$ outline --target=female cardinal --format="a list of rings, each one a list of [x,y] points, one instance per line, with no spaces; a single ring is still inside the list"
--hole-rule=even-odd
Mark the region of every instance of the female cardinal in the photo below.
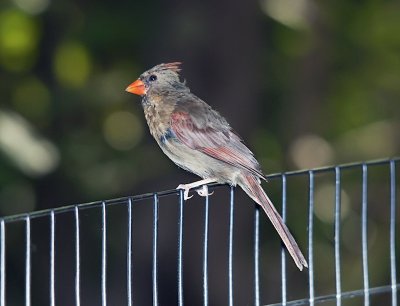
[[[201,99],[194,95],[186,85],[179,80],[180,62],[160,64],[145,72],[134,82],[127,87],[125,91],[142,96],[142,104],[150,132],[166,155],[180,167],[203,178],[204,179],[190,184],[179,185],[176,189],[183,189],[185,201],[189,198],[189,190],[202,186],[197,192],[202,196],[208,195],[206,184],[213,183],[229,184],[233,186],[239,185],[252,199],[262,207],[280,236],[299,269],[307,268],[307,263],[296,242],[269,198],[261,187],[261,179],[266,179],[258,163],[253,154],[243,143],[224,118]]]

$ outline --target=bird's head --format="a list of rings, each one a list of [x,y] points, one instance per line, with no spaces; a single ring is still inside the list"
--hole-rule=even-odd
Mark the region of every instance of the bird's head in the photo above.
[[[179,81],[179,74],[181,62],[174,62],[170,63],[160,64],[152,68],[141,74],[139,78],[128,86],[125,91],[142,96],[144,96],[153,91],[167,91],[171,89],[179,90],[180,89],[186,88],[183,82]]]

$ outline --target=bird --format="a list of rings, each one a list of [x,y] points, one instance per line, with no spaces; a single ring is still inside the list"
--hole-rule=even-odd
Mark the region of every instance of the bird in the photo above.
[[[185,200],[190,199],[189,190],[195,190],[201,196],[209,196],[207,185],[211,183],[226,184],[233,186],[240,186],[248,196],[261,206],[273,225],[300,271],[309,266],[298,245],[268,196],[261,186],[261,181],[266,179],[258,162],[251,151],[229,124],[226,119],[209,105],[191,92],[185,80],[181,80],[181,62],[172,62],[157,65],[141,74],[137,80],[132,83],[126,88],[127,92],[141,96],[141,103],[150,132],[164,153],[178,166],[203,178],[193,183],[179,185],[177,189],[183,190]]]

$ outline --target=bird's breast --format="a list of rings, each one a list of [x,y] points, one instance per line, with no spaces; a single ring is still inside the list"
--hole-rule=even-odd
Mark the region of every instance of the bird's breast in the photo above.
[[[147,123],[149,127],[150,132],[152,135],[157,141],[158,142],[163,135],[167,133],[170,126],[170,114],[168,114],[165,110],[159,109],[155,106],[153,105],[149,105],[145,107],[144,108],[144,112]]]

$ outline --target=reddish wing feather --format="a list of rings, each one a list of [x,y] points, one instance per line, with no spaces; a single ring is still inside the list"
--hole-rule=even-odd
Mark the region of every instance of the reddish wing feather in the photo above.
[[[184,112],[174,112],[171,116],[171,126],[173,130],[177,136],[182,142],[188,146],[193,149],[200,149],[208,147],[215,147],[226,144],[229,139],[221,132],[216,131],[210,128],[200,128],[196,126],[188,113]]]
[[[179,140],[190,148],[200,151],[214,158],[236,167],[245,169],[255,175],[264,179],[264,176],[259,169],[258,163],[253,156],[252,152],[243,144],[238,136],[231,131],[226,132],[217,130],[207,126],[205,127],[199,127],[195,125],[191,117],[191,115],[185,112],[174,112],[171,116],[171,127]]]

